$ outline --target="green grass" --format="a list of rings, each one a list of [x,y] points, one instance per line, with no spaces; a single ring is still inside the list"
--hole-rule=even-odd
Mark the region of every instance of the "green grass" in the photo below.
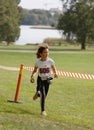
[[[65,51],[63,52],[68,51],[81,51],[81,45],[79,44],[73,44],[72,42],[72,44],[65,41],[64,40],[60,47],[58,44],[57,46],[51,45],[53,46],[49,46],[49,49],[52,51]],[[37,45],[33,44],[21,45],[16,46],[18,45],[11,44],[8,46],[0,43],[0,50],[16,50],[20,51],[18,50],[22,51],[20,50],[24,51],[22,50],[27,51],[25,50],[30,51],[35,51],[37,49]],[[87,44],[85,52],[86,51],[94,51],[94,45],[88,45]]]
[[[93,130],[94,128],[94,80],[89,80],[72,78],[68,77],[59,77],[58,79],[54,79],[54,80],[50,88],[46,101],[46,105],[47,117],[42,117],[40,114],[40,100],[33,101],[32,98],[35,92],[36,87],[36,83],[32,84],[29,82],[31,73],[32,72],[24,70],[19,94],[19,98],[18,100],[24,102],[21,104],[7,102],[7,100],[14,100],[16,89],[18,77],[18,71],[14,71],[4,70],[0,69],[0,130]],[[64,71],[77,72],[90,74],[94,74],[94,53],[89,53],[86,51],[85,53],[81,51],[72,51],[70,52],[69,51],[62,53],[58,53],[50,52],[50,57],[51,57],[55,60],[57,69],[60,70]],[[36,60],[35,52],[12,52],[0,51],[0,65],[8,66],[19,67],[22,62],[25,66],[33,66]]]

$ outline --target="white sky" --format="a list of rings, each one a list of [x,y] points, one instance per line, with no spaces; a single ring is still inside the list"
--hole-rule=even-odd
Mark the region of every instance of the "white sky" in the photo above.
[[[29,9],[45,9],[49,10],[51,8],[57,8],[62,9],[62,4],[61,0],[21,0],[20,5],[21,6],[24,8]]]

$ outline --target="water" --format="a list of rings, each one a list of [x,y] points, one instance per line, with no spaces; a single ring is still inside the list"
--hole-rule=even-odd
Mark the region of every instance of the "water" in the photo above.
[[[54,29],[50,30],[52,29],[37,29],[29,28],[32,26],[25,26],[23,25],[19,28],[21,28],[20,36],[19,39],[14,43],[17,45],[23,45],[28,43],[31,44],[42,43],[45,38],[61,38],[62,37],[59,32],[58,30],[52,30]]]

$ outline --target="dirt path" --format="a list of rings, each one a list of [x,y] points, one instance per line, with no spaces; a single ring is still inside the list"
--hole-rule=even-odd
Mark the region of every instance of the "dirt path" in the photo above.
[[[0,69],[8,70],[13,71],[19,71],[19,68],[13,67],[9,67],[0,65]]]

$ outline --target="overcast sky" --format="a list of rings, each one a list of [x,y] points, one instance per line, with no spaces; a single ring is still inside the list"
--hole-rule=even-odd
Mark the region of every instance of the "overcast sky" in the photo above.
[[[24,8],[29,9],[47,9],[47,10],[51,8],[57,8],[62,9],[62,4],[61,0],[21,0],[20,5],[21,6]]]

